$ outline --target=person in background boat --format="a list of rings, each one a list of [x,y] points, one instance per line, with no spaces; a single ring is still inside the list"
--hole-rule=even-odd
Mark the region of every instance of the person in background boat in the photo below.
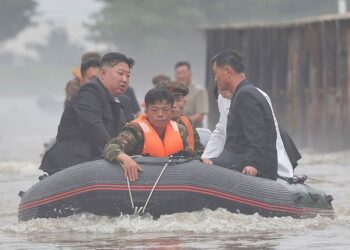
[[[152,81],[153,87],[156,87],[160,85],[160,84],[164,84],[170,82],[171,82],[171,78],[168,76],[163,74],[159,74],[161,75],[158,75],[152,78]]]
[[[104,150],[104,158],[112,162],[119,162],[123,168],[125,173],[125,177],[129,179],[134,182],[138,177],[138,172],[143,170],[131,157],[133,155],[142,155],[156,157],[167,157],[176,154],[184,155],[193,154],[187,142],[187,131],[185,127],[171,120],[174,101],[174,96],[166,88],[158,87],[148,91],[145,96],[145,106],[146,104],[145,114],[140,116],[136,119],[126,125],[123,131],[116,137],[109,141]]]
[[[82,78],[81,83],[83,85],[92,80],[97,78],[99,69],[100,69],[101,65],[101,60],[96,58],[91,58],[82,62],[80,67],[81,77]]]
[[[179,61],[175,66],[175,77],[176,81],[181,83],[185,85],[185,86],[189,88],[189,94],[185,97],[186,105],[184,109],[184,115],[188,116],[194,123],[196,127],[203,127],[203,120],[205,115],[208,114],[209,109],[208,104],[208,98],[206,90],[197,84],[192,81],[192,76],[191,67],[189,63],[185,61]]]
[[[277,159],[276,140],[277,136],[275,126],[273,114],[268,102],[265,98],[255,86],[247,80],[244,71],[244,65],[240,56],[234,50],[226,50],[219,53],[213,57],[212,62],[215,79],[219,92],[226,91],[230,91],[233,95],[227,119],[226,138],[224,148],[218,157],[211,158],[205,162],[239,171],[245,174],[253,176],[257,176],[274,180],[277,178]]]
[[[79,67],[75,67],[74,69],[73,67],[72,73],[74,78],[67,83],[65,89],[66,94],[66,98],[64,103],[65,107],[67,103],[78,90],[82,85],[82,80],[81,71]],[[96,59],[101,60],[101,55],[97,52],[86,52],[88,53],[84,53],[81,58],[81,62],[84,62],[85,60],[92,59]]]
[[[176,82],[172,82],[164,83],[159,85],[160,87],[165,86],[174,96],[175,100],[173,109],[173,113],[172,120],[175,121],[183,126],[187,129],[188,136],[187,140],[190,147],[196,154],[200,156],[204,152],[204,147],[201,142],[197,131],[193,123],[187,116],[183,115],[183,111],[186,103],[185,97],[188,93],[188,88],[181,83],[174,81]]]
[[[167,83],[171,81],[171,78],[166,75],[162,74],[161,74],[154,76],[152,79],[153,88],[154,87],[156,87],[162,84],[163,84]],[[143,101],[141,104],[142,108],[145,108],[145,104]]]
[[[103,149],[106,144],[112,137],[117,136],[125,124],[125,116],[117,96],[122,94],[126,89],[129,83],[130,71],[134,64],[134,60],[120,53],[111,52],[104,55],[101,61],[101,67],[98,74],[98,78],[94,79],[83,85],[67,104],[62,115],[57,134],[55,145],[44,154],[40,168],[50,175],[65,168],[101,157],[103,153]]]

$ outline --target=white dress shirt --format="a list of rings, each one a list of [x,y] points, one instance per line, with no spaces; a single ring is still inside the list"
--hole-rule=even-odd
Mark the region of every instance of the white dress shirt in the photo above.
[[[208,142],[202,155],[202,158],[213,158],[219,156],[219,155],[223,150],[226,138],[226,134],[227,118],[231,102],[231,100],[225,98],[221,95],[219,95],[218,98],[217,103],[218,101],[218,107],[220,115],[218,123],[217,123],[215,128],[210,137]]]

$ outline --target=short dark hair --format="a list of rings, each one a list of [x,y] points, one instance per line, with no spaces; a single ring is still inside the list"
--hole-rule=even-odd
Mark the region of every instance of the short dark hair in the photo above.
[[[101,60],[101,56],[98,52],[92,51],[84,53],[81,57],[81,62],[83,62],[89,59],[97,59]]]
[[[81,63],[80,72],[81,70],[81,76],[84,77],[86,73],[86,71],[90,68],[94,67],[99,68],[101,67],[101,62],[100,60],[95,58],[91,58],[86,60]]]
[[[168,76],[163,74],[159,74],[161,75],[158,75],[152,78],[152,81],[153,85],[158,86],[159,84],[166,83],[171,81],[171,78]]]
[[[163,87],[157,87],[148,91],[145,96],[145,103],[146,107],[150,105],[154,104],[157,102],[165,101],[172,106],[174,105],[175,99],[173,95],[170,91]]]
[[[191,70],[191,66],[189,62],[185,61],[180,61],[176,63],[175,68],[176,70],[178,67],[185,66],[190,70]]]
[[[185,96],[187,95],[189,91],[188,87],[187,87],[181,83],[176,81],[172,81],[168,82],[162,83],[157,87],[162,87],[167,89],[168,90],[173,94],[175,98],[179,96]]]
[[[106,66],[112,66],[112,67],[121,62],[127,63],[130,68],[131,68],[134,66],[135,62],[132,58],[129,58],[123,54],[116,52],[111,52],[104,55],[101,60],[101,67]]]
[[[217,66],[222,67],[226,65],[228,65],[232,67],[237,73],[241,73],[244,72],[244,66],[242,57],[235,51],[231,49],[227,50],[225,50],[215,55],[211,60],[212,64],[216,63]]]

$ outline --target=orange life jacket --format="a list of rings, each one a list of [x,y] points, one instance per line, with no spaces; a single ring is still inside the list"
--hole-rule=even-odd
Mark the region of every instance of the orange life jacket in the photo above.
[[[165,132],[164,139],[164,143],[161,139],[155,130],[152,126],[148,121],[146,115],[142,115],[132,121],[139,125],[143,133],[144,137],[144,143],[142,155],[147,155],[155,157],[167,157],[173,154],[183,151],[184,147],[177,123],[171,120],[167,125]]]
[[[186,127],[188,132],[187,141],[192,151],[195,151],[194,138],[194,132],[193,127],[188,117],[184,116],[180,116],[180,118]]]

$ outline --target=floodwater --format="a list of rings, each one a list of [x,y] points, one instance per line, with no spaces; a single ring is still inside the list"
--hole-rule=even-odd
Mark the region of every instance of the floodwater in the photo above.
[[[303,249],[350,249],[350,195],[348,191],[350,187],[349,167],[350,152],[323,154],[304,153],[304,157],[296,173],[303,173],[313,178],[308,184],[322,189],[327,193],[333,195],[336,218],[334,220],[320,217],[302,220],[289,218],[264,218],[257,215],[248,216],[229,213],[222,208],[215,211],[207,210],[163,216],[157,220],[148,217],[144,218],[129,216],[124,216],[117,218],[102,217],[89,214],[80,214],[68,218],[54,219],[38,219],[26,222],[17,222],[17,208],[20,200],[17,194],[21,190],[26,190],[37,181],[37,177],[42,173],[37,168],[40,161],[39,155],[42,150],[42,143],[47,141],[55,135],[61,112],[60,100],[53,99],[45,100],[34,98],[27,98],[12,99],[0,98],[0,114],[2,118],[0,128],[0,249],[162,249]]]

